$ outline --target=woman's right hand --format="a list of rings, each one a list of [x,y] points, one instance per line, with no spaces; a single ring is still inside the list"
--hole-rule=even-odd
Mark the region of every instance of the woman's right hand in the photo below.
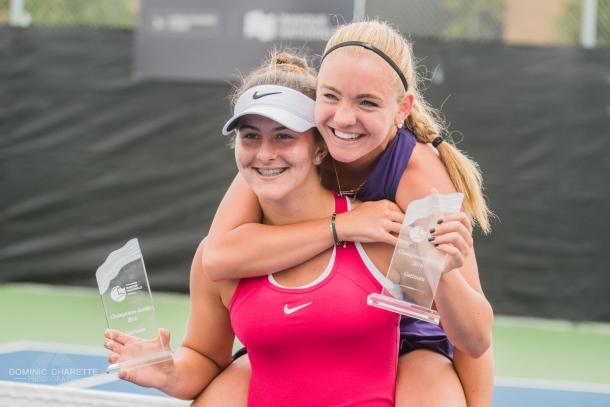
[[[164,329],[159,329],[159,337],[154,340],[144,340],[113,329],[108,329],[103,333],[106,340],[104,346],[113,352],[108,358],[108,362],[111,364],[129,361],[135,357],[170,350],[170,332]],[[120,379],[128,381],[144,387],[153,387],[163,390],[169,383],[174,367],[174,358],[173,357],[167,361],[157,363],[140,367],[128,368],[120,368],[118,375]]]
[[[359,203],[353,210],[336,215],[336,227],[339,240],[344,241],[351,241],[363,243],[372,243],[377,242],[389,244],[395,246],[397,242],[397,238],[404,218],[404,214],[398,205],[391,201],[387,200],[382,200],[378,201],[369,201]]]

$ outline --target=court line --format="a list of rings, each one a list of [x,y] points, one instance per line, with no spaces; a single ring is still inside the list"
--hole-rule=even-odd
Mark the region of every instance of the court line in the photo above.
[[[57,294],[61,291],[61,295],[69,295],[73,297],[91,298],[93,296],[99,296],[99,290],[91,287],[66,286],[62,285],[55,285],[31,283],[13,283],[15,284],[8,283],[3,286],[3,290],[12,290],[37,294]]]
[[[513,316],[499,315],[494,317],[494,327],[510,327],[523,328],[523,327],[557,331],[567,331],[582,330],[588,333],[597,333],[606,335],[610,335],[610,323],[587,321],[580,321],[558,320],[530,317],[521,317]]]
[[[105,405],[144,406],[148,407],[155,406],[185,406],[190,405],[191,401],[177,399],[165,397],[135,394],[123,392],[104,391],[92,389],[62,388],[58,386],[0,381],[0,404],[4,401],[10,401],[12,405],[46,405],[50,406],[67,405]]]
[[[59,285],[42,284],[32,283],[7,283],[2,285],[1,289],[6,290],[12,290],[28,292],[35,294],[55,295],[59,295],[63,296],[68,295],[72,297],[91,299],[93,297],[99,297],[99,289],[92,287],[86,287]],[[153,293],[155,299],[159,296],[163,301],[176,302],[181,303],[188,300],[188,293],[177,293],[165,291],[158,291]]]
[[[610,385],[604,384],[580,382],[540,379],[529,379],[513,377],[496,377],[495,386],[502,387],[511,387],[533,389],[557,391],[562,391],[588,393],[610,394]]]
[[[51,352],[59,353],[76,354],[88,356],[108,356],[110,352],[104,349],[100,343],[100,348],[83,345],[76,345],[60,343],[29,341],[13,341],[15,342],[0,343],[0,354],[24,351]]]

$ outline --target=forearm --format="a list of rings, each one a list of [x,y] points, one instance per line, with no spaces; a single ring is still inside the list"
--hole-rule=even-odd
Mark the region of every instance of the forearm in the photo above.
[[[298,265],[308,260],[332,246],[334,242],[329,227],[330,218],[290,225],[280,226],[273,226],[254,223],[244,224],[225,234],[214,239],[208,239],[203,257],[203,268],[212,281],[252,277],[270,274]]]
[[[440,315],[444,330],[453,344],[470,356],[476,358],[482,355],[489,347],[491,343],[491,332],[493,320],[493,312],[489,303],[482,293],[472,288],[465,280],[459,270],[455,269],[442,275],[435,298],[435,304]]]
[[[201,393],[214,378],[221,372],[221,368],[209,358],[192,349],[182,346],[174,356],[174,363],[172,369],[168,373],[167,384],[159,389],[172,397],[187,400],[191,400]]]
[[[262,213],[256,196],[244,180],[238,175],[223,198],[212,223],[206,242],[206,250],[201,263],[204,271],[212,281],[245,278],[265,275],[284,270],[301,264],[331,247],[335,242],[330,228],[331,214],[326,218],[289,225],[275,226],[261,224]],[[337,239],[341,241],[378,242],[394,244],[404,216],[399,207],[389,200],[361,203],[358,208],[337,215],[336,220]]]
[[[242,177],[237,175],[221,202],[213,220],[206,242],[206,249],[202,261],[203,270],[212,281],[260,276],[283,270],[300,264],[330,247],[333,242],[329,228],[330,214],[328,219],[322,219],[298,224],[282,226],[261,225],[262,213],[256,196]]]

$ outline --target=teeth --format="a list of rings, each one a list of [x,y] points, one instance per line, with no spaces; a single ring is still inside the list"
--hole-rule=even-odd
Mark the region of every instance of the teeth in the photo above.
[[[360,135],[356,133],[344,133],[337,130],[335,130],[335,135],[341,139],[346,140],[354,140],[361,136]]]
[[[265,176],[273,176],[278,175],[283,172],[284,172],[285,168],[279,168],[269,169],[257,168],[257,172],[262,175]]]

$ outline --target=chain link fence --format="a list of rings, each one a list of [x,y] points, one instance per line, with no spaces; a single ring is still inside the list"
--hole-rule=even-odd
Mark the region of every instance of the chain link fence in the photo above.
[[[404,0],[398,1],[376,0],[367,0],[366,5],[366,13],[368,17],[378,17],[385,20],[391,21],[403,31],[414,37],[427,37],[442,38],[450,40],[497,41],[502,41],[504,7],[506,0]]]
[[[582,4],[583,0],[561,0],[564,7],[564,12],[556,21],[557,30],[565,41],[570,44],[575,44],[579,42],[581,29],[581,25],[583,18],[583,9]],[[610,46],[610,0],[597,0],[596,21],[596,42],[597,46]]]
[[[598,29],[598,35],[599,43],[606,46],[610,46],[610,0],[605,0],[600,3],[598,11],[598,21],[597,25]]]
[[[367,0],[364,5],[367,17],[377,17],[391,21],[403,31],[414,37],[432,37],[450,40],[483,41],[496,41],[519,44],[558,45],[576,45],[580,42],[582,18],[583,0],[373,0]],[[31,26],[79,26],[121,28],[132,28],[136,27],[140,1],[147,0],[0,0],[0,25],[11,25],[11,4],[16,3],[19,14],[13,21],[12,25]],[[610,0],[597,0],[596,35],[596,47],[610,46]]]
[[[513,44],[562,46],[580,44],[583,19],[583,4],[588,0],[407,0],[366,0],[366,14],[370,17],[377,17],[391,21],[400,28],[402,32],[408,33],[413,37],[431,37],[449,40],[482,41],[496,41]],[[610,0],[596,0],[596,47],[610,46]]]

